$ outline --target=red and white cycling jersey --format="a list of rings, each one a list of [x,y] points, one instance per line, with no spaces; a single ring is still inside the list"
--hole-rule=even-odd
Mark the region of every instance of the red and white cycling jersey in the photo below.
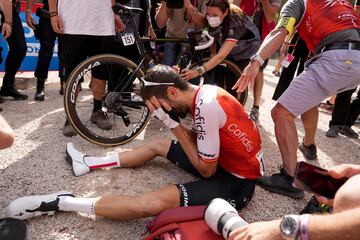
[[[197,135],[197,144],[199,155],[203,161],[208,162],[218,161],[218,163],[222,168],[240,178],[255,179],[263,175],[264,166],[263,161],[263,154],[261,146],[261,139],[256,125],[250,118],[240,103],[233,96],[217,86],[207,85],[202,85],[194,96],[192,113],[193,119],[193,130]]]

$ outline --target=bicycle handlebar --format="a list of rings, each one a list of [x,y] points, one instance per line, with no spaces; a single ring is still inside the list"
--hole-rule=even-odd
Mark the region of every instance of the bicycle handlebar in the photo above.
[[[209,41],[205,44],[197,46],[195,46],[195,51],[203,50],[209,48],[214,42],[214,37],[209,34],[208,31],[204,30],[206,31],[202,31],[202,34],[207,38],[208,38]]]

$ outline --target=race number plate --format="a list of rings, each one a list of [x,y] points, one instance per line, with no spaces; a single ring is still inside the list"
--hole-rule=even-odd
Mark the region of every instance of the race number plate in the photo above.
[[[121,36],[124,47],[125,46],[133,45],[135,42],[135,38],[133,34],[134,33],[128,33],[126,34],[122,36]]]

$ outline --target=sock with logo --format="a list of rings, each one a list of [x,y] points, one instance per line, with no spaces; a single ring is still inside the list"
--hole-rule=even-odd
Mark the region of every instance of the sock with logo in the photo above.
[[[84,163],[91,169],[104,168],[109,167],[111,168],[120,167],[120,160],[118,155],[115,151],[112,155],[104,157],[84,157]]]

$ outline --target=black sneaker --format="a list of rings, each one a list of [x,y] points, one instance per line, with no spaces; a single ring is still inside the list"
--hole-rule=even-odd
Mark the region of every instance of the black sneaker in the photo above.
[[[350,126],[343,126],[339,129],[339,133],[340,133],[346,136],[346,137],[354,139],[358,139],[359,138],[359,134],[354,131]]]
[[[313,196],[307,204],[304,209],[300,211],[300,214],[306,214],[321,213],[319,214],[327,213],[331,213],[332,211],[332,207],[328,206],[324,204],[320,204],[317,200],[315,196]]]
[[[316,160],[317,158],[317,150],[316,145],[312,144],[308,146],[305,146],[304,142],[303,142],[299,145],[299,149],[307,160]]]
[[[278,193],[295,199],[299,199],[304,198],[305,194],[303,190],[296,188],[292,186],[293,178],[294,177],[292,177],[286,173],[285,169],[281,168],[279,173],[274,174],[271,176],[265,176],[257,180],[257,185],[263,188],[268,191]]]

